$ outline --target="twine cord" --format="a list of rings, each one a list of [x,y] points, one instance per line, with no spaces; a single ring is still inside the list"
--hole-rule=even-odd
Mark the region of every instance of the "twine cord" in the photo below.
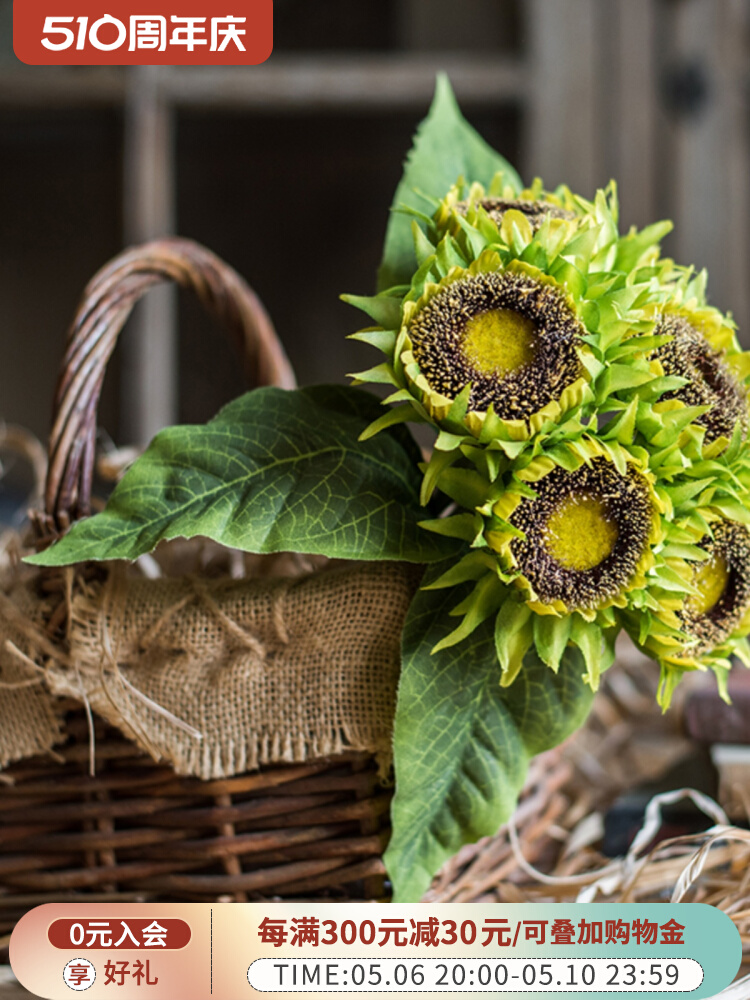
[[[515,817],[511,817],[507,826],[510,844],[518,867],[536,881],[546,885],[559,887],[580,885],[584,887],[578,894],[576,903],[592,903],[599,894],[608,897],[620,889],[625,900],[631,894],[640,875],[655,856],[680,843],[695,843],[697,838],[709,838],[690,858],[677,879],[670,902],[679,902],[700,876],[711,848],[721,840],[742,840],[750,844],[750,832],[732,827],[720,806],[707,796],[693,789],[683,788],[656,795],[647,803],[643,823],[625,856],[593,871],[571,876],[554,876],[543,873],[530,864],[524,856],[519,840]],[[662,810],[664,806],[672,804],[688,797],[707,815],[718,824],[701,834],[671,839],[657,844],[644,858],[638,856],[656,837],[662,825]]]

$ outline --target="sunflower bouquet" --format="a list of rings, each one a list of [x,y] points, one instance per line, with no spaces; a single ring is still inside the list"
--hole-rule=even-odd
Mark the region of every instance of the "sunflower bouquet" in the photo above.
[[[206,426],[163,431],[115,489],[104,511],[75,525],[58,543],[29,560],[45,566],[95,559],[134,559],[165,538],[202,535],[250,552],[296,551],[352,559],[403,560],[427,565],[403,627],[401,675],[394,728],[395,793],[387,864],[396,900],[419,900],[439,866],[463,844],[495,832],[514,809],[530,757],[559,743],[584,721],[602,672],[613,663],[615,638],[623,630],[660,665],[659,701],[666,710],[676,685],[687,671],[711,669],[724,696],[732,656],[750,662],[745,637],[750,631],[750,448],[747,444],[749,355],[740,351],[733,322],[706,301],[706,276],[661,255],[660,242],[672,226],[665,222],[620,234],[614,184],[590,201],[563,187],[549,192],[538,179],[530,186],[464,122],[446,80],[440,79],[431,112],[420,128],[395,197],[376,296],[343,296],[367,315],[370,324],[352,336],[380,351],[381,363],[355,376],[356,386],[255,390],[226,407]],[[428,458],[417,447],[406,424],[425,424],[435,438]],[[367,383],[388,387],[384,400],[359,387]]]

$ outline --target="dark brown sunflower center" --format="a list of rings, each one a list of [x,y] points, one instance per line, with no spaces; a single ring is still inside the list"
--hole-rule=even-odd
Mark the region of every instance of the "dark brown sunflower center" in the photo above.
[[[521,200],[515,201],[492,198],[486,198],[473,203],[482,207],[495,224],[499,227],[506,212],[512,209],[519,211],[528,219],[533,232],[538,230],[547,218],[567,219],[571,220],[575,218],[575,214],[545,201],[534,201]],[[462,215],[466,215],[470,204],[467,200],[457,203],[456,208]]]
[[[688,630],[698,641],[698,646],[691,646],[690,651],[697,654],[709,651],[729,637],[738,626],[750,606],[750,534],[744,526],[734,522],[724,522],[715,527],[713,540],[707,535],[699,544],[709,555],[708,560],[695,565],[692,582],[698,593],[687,598],[680,614]]]
[[[558,467],[533,486],[539,496],[522,502],[511,517],[511,523],[525,533],[525,539],[513,539],[511,549],[521,572],[529,580],[542,603],[562,601],[569,610],[597,608],[626,589],[648,544],[653,515],[648,485],[634,468],[623,477],[607,459],[600,458],[572,473]]]
[[[472,386],[469,403],[470,410],[485,411],[492,404],[499,416],[508,419],[525,419],[559,396],[581,375],[582,370],[576,349],[584,330],[559,290],[524,275],[507,272],[464,277],[438,292],[418,313],[409,328],[414,354],[422,373],[432,389],[450,399],[455,398],[468,384]]]
[[[748,426],[748,401],[746,391],[723,360],[720,353],[712,349],[705,337],[680,315],[668,314],[663,316],[655,331],[656,335],[673,334],[673,339],[658,349],[656,354],[666,374],[688,379],[687,385],[663,395],[663,399],[676,398],[691,406],[710,406],[709,410],[695,421],[706,428],[705,442],[709,443],[723,436],[731,439],[737,424],[747,433]]]

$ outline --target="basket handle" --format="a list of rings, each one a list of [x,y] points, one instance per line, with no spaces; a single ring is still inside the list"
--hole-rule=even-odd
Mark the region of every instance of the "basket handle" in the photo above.
[[[163,238],[125,250],[102,268],[85,288],[79,308],[69,330],[55,393],[43,511],[35,512],[33,518],[40,547],[66,530],[72,522],[89,514],[94,462],[97,408],[106,366],[121,330],[136,302],[153,286],[169,280],[194,291],[207,310],[227,329],[242,355],[246,379],[252,385],[273,385],[292,389],[296,384],[294,373],[270,319],[257,296],[234,270],[197,242],[181,238]]]

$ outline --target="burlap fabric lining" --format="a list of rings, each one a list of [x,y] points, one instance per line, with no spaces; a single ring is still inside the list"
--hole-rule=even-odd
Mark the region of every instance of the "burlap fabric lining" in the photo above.
[[[207,779],[230,776],[268,763],[295,762],[352,749],[375,754],[384,772],[389,764],[403,620],[420,578],[421,568],[398,563],[352,564],[299,578],[213,581],[197,578],[147,580],[112,571],[105,584],[91,584],[70,597],[67,655],[56,656],[27,635],[25,649],[2,649],[3,681],[20,680],[31,686],[0,692],[0,760],[4,763],[51,747],[62,735],[52,695],[83,700],[155,758],[168,760],[178,773]],[[19,587],[11,601],[28,623],[42,615],[26,587]],[[12,639],[10,616],[5,614],[6,637]]]
[[[45,637],[43,626],[50,609],[47,603],[36,598],[30,589],[19,585],[9,597],[0,592],[0,767],[19,759],[50,751],[54,744],[63,738],[61,722],[56,707],[56,701],[44,684],[44,669],[39,665],[49,661],[51,655],[57,655],[56,647]]]

